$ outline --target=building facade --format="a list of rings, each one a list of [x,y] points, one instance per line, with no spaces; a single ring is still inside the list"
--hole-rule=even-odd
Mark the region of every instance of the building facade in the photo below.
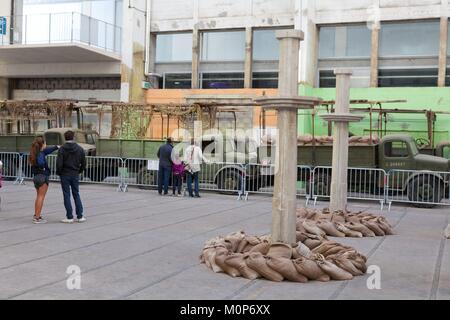
[[[74,11],[70,29],[66,26],[64,18],[55,16],[51,21],[58,31],[46,23],[48,38],[59,40],[61,29],[71,33],[70,42],[30,44],[30,16],[26,23],[17,17],[4,35],[7,43],[0,47],[0,98],[31,98],[84,96],[101,100],[115,100],[157,103],[179,103],[207,98],[226,99],[248,99],[264,94],[275,94],[278,82],[278,43],[274,33],[280,29],[301,29],[305,35],[300,51],[299,93],[329,100],[334,98],[335,77],[332,71],[336,68],[345,67],[353,70],[351,95],[352,99],[378,101],[403,100],[407,102],[382,105],[382,108],[416,110],[415,114],[385,113],[375,117],[373,127],[384,127],[385,133],[408,132],[419,137],[427,137],[427,124],[424,110],[441,111],[433,125],[437,141],[449,138],[447,107],[450,103],[449,32],[449,0],[160,0],[17,0],[0,4],[0,16],[20,15],[24,17],[37,11],[36,6],[56,7],[61,6]],[[275,126],[277,115],[247,108],[239,109],[238,128]],[[306,113],[299,115],[299,133],[327,134],[328,124]],[[148,135],[156,138],[177,126],[173,118],[155,122]],[[364,135],[370,126],[367,118],[351,130]],[[224,114],[222,123],[227,123],[228,115]]]

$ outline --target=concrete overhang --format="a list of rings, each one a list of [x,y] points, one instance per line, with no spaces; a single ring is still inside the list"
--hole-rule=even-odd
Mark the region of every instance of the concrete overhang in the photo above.
[[[21,45],[16,45],[0,46],[0,77],[14,78],[33,77],[73,77],[96,76],[116,76],[120,75],[120,70],[121,60],[118,54],[107,52],[101,49],[91,47],[86,45],[70,43],[71,44]]]
[[[20,44],[14,45],[0,46],[0,64],[36,64],[59,63],[75,63],[98,62],[120,62],[121,58],[119,54],[110,52],[97,48],[82,44],[74,43],[69,43],[65,44],[46,44],[24,45]]]

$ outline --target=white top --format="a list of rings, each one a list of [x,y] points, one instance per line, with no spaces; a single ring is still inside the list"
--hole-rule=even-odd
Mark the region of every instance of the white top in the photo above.
[[[203,162],[207,163],[209,162],[203,155],[202,151],[200,147],[194,145],[190,145],[190,146],[186,148],[184,159],[184,161],[188,167],[187,166],[187,170],[193,172],[193,173],[201,171],[200,170],[200,166]]]

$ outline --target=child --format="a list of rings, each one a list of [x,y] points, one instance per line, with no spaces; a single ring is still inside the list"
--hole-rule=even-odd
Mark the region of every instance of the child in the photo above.
[[[173,196],[181,196],[182,180],[184,173],[184,164],[180,159],[178,156],[174,159],[172,167],[173,185]],[[178,190],[178,192],[176,195],[176,190]]]

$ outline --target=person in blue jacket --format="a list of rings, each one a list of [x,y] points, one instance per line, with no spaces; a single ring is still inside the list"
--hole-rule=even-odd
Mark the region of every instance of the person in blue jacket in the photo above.
[[[34,141],[32,144],[29,157],[29,163],[31,166],[33,176],[33,180],[34,184],[37,194],[35,202],[35,213],[33,219],[33,223],[38,224],[46,223],[47,221],[41,217],[41,213],[46,194],[48,189],[49,183],[50,170],[46,158],[46,156],[52,153],[58,149],[58,146],[47,147],[43,137],[39,136]]]

